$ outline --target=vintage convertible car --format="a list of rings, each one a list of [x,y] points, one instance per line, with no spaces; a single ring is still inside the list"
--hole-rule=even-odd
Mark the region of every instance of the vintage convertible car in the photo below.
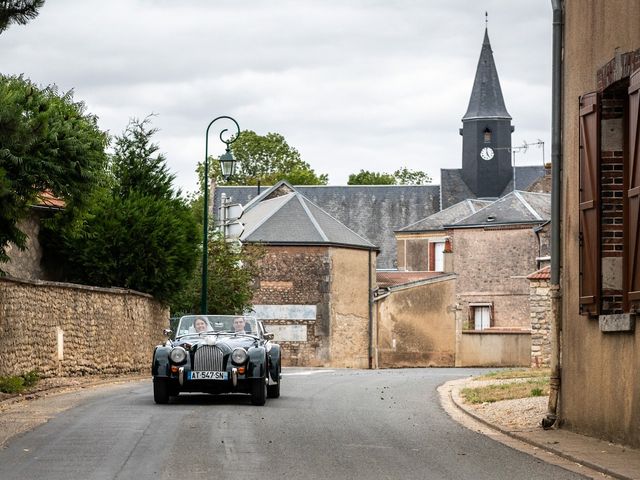
[[[280,346],[272,342],[273,334],[266,332],[262,323],[250,316],[228,315],[190,315],[180,318],[174,340],[169,339],[165,344],[157,346],[154,351],[152,368],[154,401],[160,404],[168,403],[170,397],[177,396],[181,392],[230,393],[247,393],[251,395],[251,402],[255,405],[264,405],[267,398],[276,398],[280,396],[281,371],[281,351]],[[174,334],[169,330],[165,330],[166,335]]]

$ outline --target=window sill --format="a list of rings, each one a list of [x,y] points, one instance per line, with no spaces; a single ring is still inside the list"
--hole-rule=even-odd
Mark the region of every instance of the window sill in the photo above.
[[[602,315],[598,316],[600,331],[605,333],[618,332],[633,332],[635,328],[635,314],[616,314]]]

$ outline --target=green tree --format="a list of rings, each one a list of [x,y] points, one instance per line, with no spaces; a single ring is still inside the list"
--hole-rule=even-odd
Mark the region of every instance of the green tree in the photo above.
[[[255,288],[255,279],[259,277],[261,272],[261,260],[264,256],[265,251],[263,246],[250,244],[242,245],[226,241],[220,232],[212,232],[209,237],[207,293],[208,297],[208,314],[238,314],[252,308],[252,299]],[[199,312],[201,295],[201,275],[194,275],[182,291],[179,298],[171,306],[172,315],[179,315],[189,313]]]
[[[423,185],[431,182],[431,178],[427,173],[416,170],[410,170],[405,167],[400,168],[393,173],[394,174],[374,172],[363,170],[356,174],[350,174],[348,181],[348,185]]]
[[[38,11],[44,4],[46,0],[0,0],[0,34],[4,31],[12,24],[16,24],[23,25],[34,18],[38,15]]]
[[[110,163],[109,176],[101,188],[94,193],[91,203],[76,222],[66,224],[62,229],[62,250],[64,254],[67,280],[101,286],[118,286],[142,291],[168,303],[174,299],[193,276],[199,254],[199,234],[196,221],[187,202],[171,188],[173,176],[168,173],[164,157],[158,153],[158,146],[151,141],[156,129],[149,128],[149,118],[142,121],[132,120],[124,133],[115,139],[115,150]]]
[[[0,76],[0,169],[0,263],[8,260],[6,249],[10,242],[24,249],[26,237],[18,226],[19,222],[29,214],[29,207],[44,190],[65,201],[70,210],[83,205],[104,170],[107,158],[104,151],[108,141],[107,134],[99,130],[96,117],[86,113],[84,103],[74,101],[72,92],[60,94],[55,86],[40,88],[21,76]]]
[[[231,145],[232,153],[238,162],[236,174],[225,183],[231,185],[255,185],[259,182],[263,185],[272,185],[281,180],[285,180],[294,185],[326,185],[328,181],[328,174],[316,174],[309,164],[303,161],[299,152],[288,144],[282,135],[275,133],[269,133],[264,136],[259,135],[252,131],[244,130]],[[218,160],[209,160],[211,174],[219,183],[222,179]]]
[[[359,173],[350,175],[347,184],[350,185],[393,185],[397,183],[393,175],[385,173],[381,173],[362,170],[361,169]]]
[[[401,167],[403,168],[396,170],[393,174],[397,184],[404,185],[422,185],[426,184],[431,183],[432,179],[427,173],[422,171],[416,170],[410,170],[405,167]]]

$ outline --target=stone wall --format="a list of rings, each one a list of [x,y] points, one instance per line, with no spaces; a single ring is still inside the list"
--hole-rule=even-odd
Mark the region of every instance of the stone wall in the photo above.
[[[539,250],[538,241],[531,225],[517,228],[485,228],[455,229],[453,237],[453,268],[458,276],[457,285],[457,297],[463,310],[462,317],[472,321],[469,303],[491,303],[493,316],[491,326],[501,328],[520,328],[528,330],[530,325],[529,298],[529,282],[525,277],[537,269],[536,259]],[[470,327],[469,323],[463,327]]]
[[[40,220],[40,215],[36,210],[32,210],[30,216],[19,223],[18,228],[27,235],[25,249],[21,250],[13,244],[9,243],[7,250],[9,261],[0,265],[0,269],[12,277],[35,280],[38,279],[47,279],[45,272],[41,265],[42,249],[39,242]]]
[[[532,279],[530,282],[530,307],[531,329],[531,367],[549,367],[551,351],[550,342],[551,314],[551,292],[549,279]]]
[[[329,335],[330,331],[329,304],[330,260],[327,247],[279,246],[270,246],[262,260],[263,272],[257,283],[257,289],[254,294],[253,300],[258,318],[263,321],[267,330],[273,332],[282,349],[283,366],[321,366],[329,363]]]
[[[7,277],[0,279],[0,375],[16,375],[35,370],[44,376],[70,375],[109,374],[133,372],[150,372],[153,348],[164,340],[162,329],[168,326],[169,310],[150,296],[129,290],[101,288],[51,282],[23,280]]]
[[[366,368],[368,364],[368,324],[369,320],[368,285],[369,279],[375,279],[375,253],[372,253],[371,276],[367,270],[369,266],[366,250],[317,246],[269,246],[262,261],[263,272],[257,283],[258,288],[254,294],[253,301],[256,317],[263,321],[267,330],[275,334],[275,340],[282,346],[283,366],[333,366]]]
[[[444,275],[433,279],[392,287],[388,295],[376,301],[378,367],[383,368],[420,367],[452,367],[455,362],[455,349],[456,327],[454,306],[455,302],[455,275]]]

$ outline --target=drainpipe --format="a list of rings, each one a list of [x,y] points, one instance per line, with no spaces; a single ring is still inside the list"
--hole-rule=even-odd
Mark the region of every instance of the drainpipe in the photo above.
[[[550,392],[547,415],[542,419],[541,424],[545,430],[552,428],[557,419],[557,409],[560,392],[561,366],[560,359],[561,324],[562,318],[560,279],[561,251],[560,245],[561,237],[561,194],[562,152],[561,138],[562,130],[562,75],[563,35],[563,18],[564,0],[551,0],[553,12],[552,76],[552,145],[551,149],[552,165],[552,186],[551,199],[552,203],[551,220],[551,325],[550,335],[551,351],[550,366],[551,370],[550,383]]]
[[[372,287],[372,260],[371,258],[372,250],[369,250],[368,255],[368,277],[369,281],[368,286],[368,296],[369,318],[369,326],[368,330],[369,336],[369,344],[368,361],[369,369],[374,369],[374,363],[373,359],[374,355],[374,343],[373,320],[374,293],[374,289]]]

